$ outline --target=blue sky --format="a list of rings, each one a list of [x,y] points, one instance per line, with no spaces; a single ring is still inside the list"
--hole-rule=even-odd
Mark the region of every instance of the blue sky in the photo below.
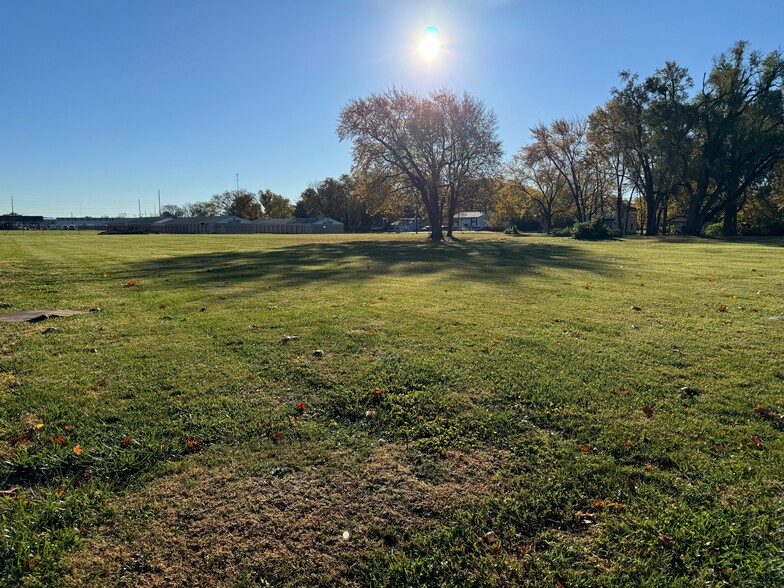
[[[507,156],[529,140],[529,127],[541,121],[587,114],[606,100],[621,68],[647,75],[671,59],[688,68],[696,81],[711,67],[712,58],[742,38],[764,53],[783,47],[784,2],[780,0],[711,1],[521,0],[288,0],[284,2],[235,0],[0,0],[0,213],[9,212],[12,196],[17,213],[61,216],[138,214],[138,199],[143,212],[154,213],[159,189],[163,204],[193,202],[235,187],[235,173],[242,189],[271,189],[294,201],[309,183],[350,171],[350,145],[338,141],[334,128],[341,108],[351,99],[396,86],[424,93],[439,86],[469,92],[495,111]],[[442,48],[439,58],[427,64],[417,53],[415,47],[428,25],[440,27]]]

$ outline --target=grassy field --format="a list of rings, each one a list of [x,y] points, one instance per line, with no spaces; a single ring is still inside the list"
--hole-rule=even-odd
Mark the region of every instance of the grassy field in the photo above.
[[[592,244],[545,237],[470,236],[437,246],[418,236],[114,236],[22,232],[0,234],[0,303],[4,312],[42,308],[101,309],[87,314],[36,323],[0,323],[0,586],[154,586],[616,586],[771,586],[784,584],[784,374],[784,319],[784,281],[784,241],[626,240]]]

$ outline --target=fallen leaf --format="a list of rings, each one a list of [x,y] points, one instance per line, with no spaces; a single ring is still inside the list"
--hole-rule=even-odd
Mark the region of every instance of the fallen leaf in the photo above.
[[[298,414],[303,414],[305,410],[306,406],[305,403],[301,402],[295,405],[295,408]]]
[[[135,280],[131,280],[126,283],[126,287],[132,287],[137,286],[137,281]]]
[[[291,415],[289,415],[289,422],[291,427],[293,428],[297,428],[298,426],[298,422],[295,416]]]
[[[668,548],[672,547],[673,540],[665,535],[660,533],[658,537],[660,541],[663,545],[664,547]]]
[[[624,442],[624,444],[627,448],[631,448],[634,444],[632,440],[628,439]]]
[[[71,432],[73,431],[73,427],[69,425],[67,425],[63,427],[66,432]]]
[[[784,420],[784,415],[779,414],[767,409],[760,406],[755,406],[754,410],[758,415],[765,419],[774,420]]]
[[[284,435],[283,431],[278,431],[271,435],[270,438],[273,443],[277,443]]]
[[[84,477],[82,478],[89,479],[93,477],[93,476],[92,472],[88,471],[84,471],[82,475]]]
[[[758,447],[759,447],[763,446],[763,442],[760,437],[756,436],[752,436],[751,439],[752,442]]]
[[[374,389],[373,393],[375,397],[376,396],[381,396],[383,393],[384,392],[380,389]]]
[[[489,347],[484,347],[484,349],[482,351],[483,353],[488,354],[490,353],[490,351]]]
[[[712,449],[716,452],[719,453],[723,453],[725,450],[723,443],[719,443],[715,445],[714,445]]]
[[[101,387],[105,387],[106,385],[107,384],[105,379],[102,379],[97,382],[97,386]]]
[[[59,434],[55,439],[54,437],[53,441],[56,445],[60,445],[64,442],[64,438],[62,434]]]
[[[79,456],[83,454],[85,450],[82,449],[79,444],[77,444],[72,448],[73,453]]]
[[[19,434],[21,435],[12,436],[9,441],[9,444],[13,446],[22,441],[28,438],[28,434]]]
[[[723,313],[727,312],[728,308],[724,305],[720,305],[717,310],[718,312]]]
[[[376,411],[372,409],[368,409],[365,413],[365,417],[368,418],[370,418],[376,415]]]
[[[647,464],[644,469],[646,469],[648,471],[652,471],[654,470],[654,466],[651,464]]]
[[[497,338],[493,338],[493,343],[498,344],[502,342],[501,340]]]
[[[125,447],[126,447],[132,443],[133,443],[133,438],[129,436],[127,436],[121,440],[121,445]]]
[[[578,447],[584,452],[591,452],[594,450],[593,446],[592,446],[588,444],[582,444]]]
[[[634,479],[630,477],[628,477],[626,483],[628,488],[633,491],[636,491],[636,483]]]
[[[201,447],[202,442],[198,438],[187,436],[186,435],[183,439],[187,449],[193,453],[197,452]]]
[[[42,423],[38,423],[36,424],[35,425],[35,429],[41,430],[40,429],[44,428],[45,425]]]
[[[370,334],[375,334],[379,331],[375,328],[370,328],[369,331]]]
[[[583,284],[583,286],[582,287],[587,290],[588,289],[590,289],[590,285],[588,284]]]
[[[56,494],[57,497],[61,497],[65,492],[67,485],[64,481],[59,487],[55,494]]]
[[[164,304],[160,304],[158,308],[162,310],[166,308],[166,305]]]
[[[644,405],[646,406],[643,406],[642,410],[646,417],[651,418],[653,414],[653,409],[648,405]]]

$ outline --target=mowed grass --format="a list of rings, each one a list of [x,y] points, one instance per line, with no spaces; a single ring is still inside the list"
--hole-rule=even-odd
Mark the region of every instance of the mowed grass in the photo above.
[[[93,585],[312,586],[707,585],[770,586],[784,584],[784,323],[784,279],[784,241],[624,240],[593,244],[545,237],[468,236],[436,246],[419,236],[109,236],[25,232],[0,235],[0,302],[15,310],[58,308],[101,311],[33,324],[0,324],[0,585]]]

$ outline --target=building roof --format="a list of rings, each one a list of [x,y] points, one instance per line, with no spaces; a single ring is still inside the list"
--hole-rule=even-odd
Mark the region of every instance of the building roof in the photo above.
[[[274,225],[295,224],[323,224],[342,225],[343,223],[327,217],[309,217],[307,218],[294,217],[290,218],[272,218],[258,219],[252,222],[259,224],[270,224]]]
[[[477,218],[485,216],[485,214],[481,212],[462,212],[457,214],[456,213],[455,218]]]

